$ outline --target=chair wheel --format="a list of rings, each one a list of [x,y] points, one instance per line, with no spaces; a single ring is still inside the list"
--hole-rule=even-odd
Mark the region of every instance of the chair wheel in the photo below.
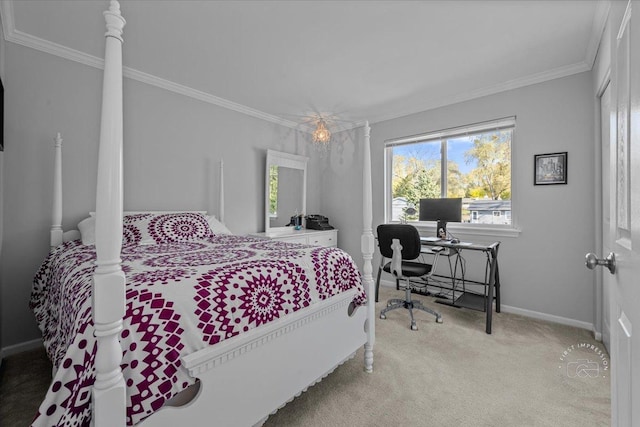
[[[411,330],[416,331],[418,330],[418,328],[416,324],[414,323],[412,323],[410,327]]]
[[[443,323],[443,321],[442,317],[437,317],[436,319],[436,323],[441,323],[439,324]]]
[[[382,314],[379,315],[380,319],[386,319],[386,315]]]

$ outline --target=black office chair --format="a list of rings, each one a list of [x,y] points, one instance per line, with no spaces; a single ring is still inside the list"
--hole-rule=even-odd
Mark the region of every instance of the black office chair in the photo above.
[[[380,319],[386,319],[386,313],[394,309],[403,308],[408,309],[411,319],[410,329],[417,330],[417,326],[413,314],[413,309],[421,310],[436,316],[436,322],[443,323],[441,314],[425,306],[419,301],[412,300],[411,293],[414,285],[409,278],[429,277],[434,273],[440,252],[445,248],[439,247],[433,247],[434,256],[432,264],[414,261],[420,256],[421,245],[419,233],[414,226],[406,224],[382,224],[377,227],[378,244],[382,257],[381,269],[394,275],[397,280],[405,280],[405,299],[392,299],[387,302],[387,307],[380,312]]]

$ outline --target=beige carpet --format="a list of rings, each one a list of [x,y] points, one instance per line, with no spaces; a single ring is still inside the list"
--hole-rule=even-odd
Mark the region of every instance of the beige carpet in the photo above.
[[[609,426],[610,418],[609,370],[604,370],[607,360],[597,358],[597,351],[605,348],[593,339],[589,331],[502,313],[494,315],[493,335],[484,333],[484,313],[435,304],[430,297],[416,297],[442,313],[444,324],[437,324],[432,316],[421,312],[416,315],[419,331],[410,331],[408,314],[403,310],[392,311],[385,320],[376,320],[377,335],[373,374],[363,372],[362,351],[322,381],[269,417],[265,426],[426,426]],[[45,392],[50,368],[41,350],[5,359],[0,377],[0,426],[27,426]],[[598,375],[594,377],[575,375],[579,360],[590,360]],[[382,287],[377,312],[389,297],[402,297],[404,293]],[[580,344],[594,345],[581,349]]]
[[[604,371],[605,362],[600,363],[602,373],[596,378],[568,377],[567,365],[581,358],[598,360],[594,350],[578,351],[579,343],[589,343],[604,351],[603,345],[594,340],[589,331],[505,313],[494,314],[492,336],[485,333],[484,313],[435,304],[430,297],[415,297],[443,314],[443,324],[436,324],[433,316],[420,312],[416,315],[419,331],[410,331],[408,313],[400,309],[388,313],[387,320],[376,320],[376,345],[374,351],[374,373],[368,375],[362,371],[362,350],[355,358],[339,368],[334,373],[270,417],[264,426],[572,426],[610,426],[610,407],[609,370]],[[388,298],[403,298],[403,292],[381,287],[377,313]],[[563,353],[573,345],[574,349],[562,360]]]

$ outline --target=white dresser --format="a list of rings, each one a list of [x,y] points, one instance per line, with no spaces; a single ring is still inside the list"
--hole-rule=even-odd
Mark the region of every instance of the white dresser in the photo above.
[[[316,230],[306,229],[296,230],[292,229],[289,231],[265,234],[264,232],[251,234],[251,236],[274,240],[320,246],[332,247],[336,247],[337,245],[338,230]]]

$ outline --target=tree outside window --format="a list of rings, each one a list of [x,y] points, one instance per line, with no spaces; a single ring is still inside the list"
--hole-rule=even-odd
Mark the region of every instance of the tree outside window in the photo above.
[[[440,132],[439,138],[430,138],[427,134],[423,140],[413,140],[408,143],[390,144],[386,150],[387,159],[391,161],[391,178],[392,200],[385,201],[397,207],[392,210],[391,220],[395,221],[405,218],[409,220],[418,220],[419,212],[411,216],[404,215],[404,209],[411,207],[419,210],[419,200],[423,198],[456,197],[463,197],[463,222],[471,222],[471,213],[466,209],[472,201],[482,200],[511,201],[511,149],[514,124],[498,129],[478,130],[472,133],[461,132],[459,127],[454,134],[449,136]],[[474,223],[482,222],[483,211],[476,211],[474,215]],[[498,203],[492,203],[487,215],[491,217]],[[504,215],[511,224],[510,201],[508,205],[509,213]],[[403,204],[407,205],[402,209],[396,208]]]

